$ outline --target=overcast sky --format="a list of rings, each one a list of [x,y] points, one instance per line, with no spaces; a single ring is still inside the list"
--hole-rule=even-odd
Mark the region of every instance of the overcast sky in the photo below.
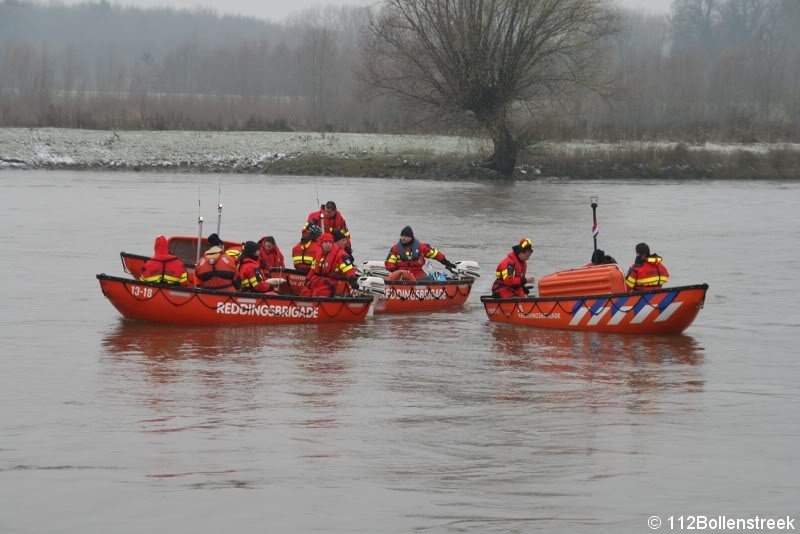
[[[161,6],[166,5],[177,8],[191,8],[196,6],[213,7],[219,14],[239,14],[274,20],[280,20],[295,11],[314,6],[350,4],[363,4],[374,3],[374,0],[294,0],[290,1],[282,0],[227,0],[223,2],[208,0],[111,0],[111,3],[146,7]],[[640,9],[653,13],[668,13],[672,0],[619,0],[623,5]],[[67,3],[79,3],[86,0],[67,0]]]

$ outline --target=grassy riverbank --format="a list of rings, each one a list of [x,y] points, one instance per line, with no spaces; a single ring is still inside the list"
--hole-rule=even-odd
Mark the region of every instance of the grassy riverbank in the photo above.
[[[464,137],[276,132],[164,132],[47,129],[0,129],[0,168],[47,169],[160,170],[191,172],[224,172],[281,175],[361,176],[443,179],[502,179],[498,175],[481,167],[479,162],[491,152],[488,140]],[[521,154],[515,178],[522,179],[544,176],[569,178],[800,179],[800,144],[689,145],[673,142],[633,142],[603,143],[582,141],[535,144]]]

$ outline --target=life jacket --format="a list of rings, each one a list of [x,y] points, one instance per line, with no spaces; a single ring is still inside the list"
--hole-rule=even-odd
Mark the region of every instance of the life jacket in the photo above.
[[[495,273],[496,279],[492,287],[492,292],[497,293],[500,288],[505,287],[518,288],[522,287],[522,278],[526,276],[527,262],[523,262],[517,256],[513,249],[498,265]]]
[[[317,259],[321,257],[323,253],[321,247],[314,241],[302,241],[295,245],[292,250],[292,258],[295,269],[307,271],[313,268]]]
[[[235,282],[238,277],[238,270],[236,264],[236,260],[230,256],[223,254],[203,255],[195,270],[195,275],[198,280],[198,285],[206,289],[225,290],[235,290]]]
[[[428,247],[428,254],[423,254],[423,244],[416,238],[408,244],[410,250],[406,250],[406,246],[399,240],[391,249],[385,263],[389,270],[406,270],[419,272],[425,265],[425,258],[429,256],[430,252],[434,252],[434,256],[439,252]]]
[[[260,265],[263,270],[266,270],[274,268],[285,268],[285,261],[282,253],[278,247],[274,245],[272,250],[268,252],[264,246],[263,241],[259,241],[259,253]]]
[[[182,261],[168,252],[168,243],[166,237],[162,236],[158,236],[155,241],[154,246],[154,256],[149,259],[145,264],[139,279],[143,281],[161,283],[188,285],[188,275]]]
[[[333,217],[324,217],[324,210],[318,210],[310,213],[307,218],[307,222],[304,228],[304,232],[311,223],[321,227],[323,233],[327,232],[332,234],[334,230],[338,230],[342,232],[345,237],[350,238],[350,234],[345,221],[338,209],[335,212]],[[324,228],[322,228],[322,222],[324,219]]]
[[[656,254],[652,254],[643,261],[639,261],[630,267],[625,280],[628,287],[631,291],[659,289],[669,281],[669,273],[660,256]]]
[[[350,256],[341,248],[334,243],[330,250],[321,260],[314,273],[323,276],[332,276],[337,274],[342,276],[351,277],[356,275],[356,271],[352,263]]]

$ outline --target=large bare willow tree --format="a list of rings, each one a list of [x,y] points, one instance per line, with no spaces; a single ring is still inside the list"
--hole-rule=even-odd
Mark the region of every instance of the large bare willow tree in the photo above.
[[[617,16],[607,0],[383,0],[371,18],[364,50],[364,80],[380,93],[394,95],[444,115],[458,116],[469,112],[489,134],[494,144],[494,154],[485,164],[505,175],[512,175],[518,154],[534,134],[535,115],[542,106],[555,106],[577,88],[601,92],[607,87],[602,68],[608,37],[617,30]]]

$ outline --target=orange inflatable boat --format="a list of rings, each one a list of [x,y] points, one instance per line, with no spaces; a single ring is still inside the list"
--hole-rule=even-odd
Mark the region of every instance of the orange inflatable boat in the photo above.
[[[189,288],[141,281],[98,274],[98,279],[103,293],[117,310],[126,318],[163,323],[195,325],[244,324],[286,324],[346,321],[350,322],[363,320],[369,313],[373,301],[372,297],[339,297],[327,298],[217,291],[195,288]]]
[[[422,311],[432,311],[454,307],[463,306],[469,297],[474,279],[466,278],[461,280],[429,281],[408,282],[404,281],[385,281],[386,296],[378,298],[375,305],[375,313],[406,313]]]
[[[489,320],[542,328],[637,334],[678,334],[690,326],[703,306],[708,286],[704,284],[657,289],[647,291],[627,292],[624,280],[624,275],[617,265],[600,265],[562,271],[542,278],[539,283],[539,297],[501,299],[490,296],[481,296]]]

